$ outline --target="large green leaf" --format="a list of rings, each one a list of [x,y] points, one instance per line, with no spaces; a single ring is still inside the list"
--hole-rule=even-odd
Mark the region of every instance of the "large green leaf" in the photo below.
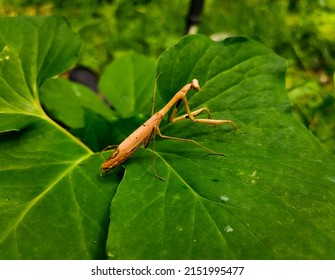
[[[164,183],[153,177],[150,151],[140,151],[127,163],[125,175],[112,201],[111,218],[107,248],[109,258],[114,259],[320,259],[335,258],[335,165],[334,157],[326,153],[312,134],[292,118],[284,85],[285,61],[264,46],[244,38],[233,38],[217,44],[202,36],[190,36],[184,38],[160,57],[156,73],[162,73],[158,80],[158,89],[163,100],[167,101],[184,85],[194,78],[198,79],[202,88],[199,92],[189,92],[189,102],[192,110],[205,106],[211,111],[213,119],[232,119],[239,128],[235,134],[230,127],[218,126],[214,127],[188,121],[168,125],[162,133],[168,135],[192,139],[216,151],[225,153],[226,157],[211,155],[197,146],[188,143],[168,140],[156,141],[155,150],[155,167],[160,176],[166,178]]]
[[[101,161],[97,158],[89,162],[84,162],[92,153],[85,145],[51,120],[42,110],[39,101],[39,86],[48,78],[67,69],[76,59],[81,43],[77,35],[71,32],[66,22],[61,18],[4,18],[0,20],[0,45],[1,53],[0,92],[1,96],[0,111],[0,215],[1,219],[0,230],[0,259],[62,259],[105,258],[104,247],[109,220],[109,205],[118,181],[116,176],[112,179],[101,178],[98,174],[98,166]]]

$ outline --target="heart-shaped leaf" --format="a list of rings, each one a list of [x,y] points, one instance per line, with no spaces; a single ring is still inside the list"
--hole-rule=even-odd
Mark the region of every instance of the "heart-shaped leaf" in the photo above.
[[[72,259],[105,258],[104,247],[109,220],[109,204],[119,180],[117,176],[107,180],[99,176],[98,167],[101,161],[97,158],[89,163],[82,163],[93,154],[85,145],[50,119],[41,108],[39,101],[39,87],[46,79],[66,70],[76,59],[81,43],[77,35],[71,32],[66,22],[61,18],[0,18],[0,47],[1,51],[0,94],[0,153],[0,215],[1,219],[0,232],[0,259]]]
[[[110,231],[107,246],[108,258],[117,259],[296,259],[335,258],[335,238],[334,204],[335,170],[334,158],[325,152],[313,135],[294,119],[291,115],[284,85],[285,61],[263,46],[245,38],[231,38],[217,44],[202,36],[190,36],[184,38],[160,57],[156,73],[162,73],[158,80],[158,89],[165,103],[185,84],[197,77],[202,88],[199,92],[189,92],[189,103],[192,110],[207,106],[213,119],[229,119],[234,121],[239,129],[234,133],[230,127],[219,126],[215,127],[187,120],[168,125],[162,132],[166,135],[192,139],[215,151],[225,153],[226,157],[211,154],[191,143],[167,140],[157,141],[155,147],[155,170],[166,179],[163,183],[153,176],[149,152],[142,151],[128,161],[125,175],[112,202]]]

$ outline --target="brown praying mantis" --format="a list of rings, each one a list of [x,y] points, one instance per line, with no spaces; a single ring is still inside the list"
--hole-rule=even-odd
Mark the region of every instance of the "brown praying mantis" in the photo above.
[[[210,111],[205,107],[196,110],[192,112],[190,109],[186,96],[187,92],[191,89],[200,90],[199,81],[193,78],[192,82],[187,84],[178,91],[170,101],[160,110],[154,114],[144,123],[127,137],[122,143],[117,146],[109,146],[108,148],[117,147],[113,152],[101,166],[101,174],[104,174],[121,164],[133,155],[134,152],[143,144],[145,149],[147,148],[152,137],[158,134],[161,138],[184,141],[192,143],[202,148],[212,154],[224,156],[224,154],[213,151],[212,150],[193,140],[163,135],[161,134],[159,126],[163,118],[173,106],[175,106],[171,114],[169,121],[171,122],[175,122],[186,119],[189,119],[194,122],[202,123],[212,125],[217,125],[230,124],[234,129],[235,132],[237,128],[233,121],[229,120],[224,120],[210,119]],[[174,117],[182,100],[186,110],[186,114],[178,117]],[[208,115],[208,119],[196,119],[195,117],[205,111]],[[159,179],[164,180],[163,178],[158,175],[153,164],[154,175]]]

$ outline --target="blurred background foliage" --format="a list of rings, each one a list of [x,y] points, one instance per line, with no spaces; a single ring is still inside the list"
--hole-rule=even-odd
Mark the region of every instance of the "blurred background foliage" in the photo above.
[[[221,40],[229,36],[247,36],[263,43],[288,60],[286,86],[294,114],[298,120],[317,136],[328,151],[335,154],[335,113],[334,90],[335,34],[335,0],[253,0],[245,1],[205,0],[198,32],[209,36],[216,40]],[[144,54],[155,61],[162,52],[185,35],[186,19],[191,0],[84,0],[52,0],[47,1],[37,0],[0,0],[0,16],[37,15],[62,15],[66,17],[74,30],[80,34],[85,43],[78,63],[101,73],[108,63],[127,52],[132,51]]]

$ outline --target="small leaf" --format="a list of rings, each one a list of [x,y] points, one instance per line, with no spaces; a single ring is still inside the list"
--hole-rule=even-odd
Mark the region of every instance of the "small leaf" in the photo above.
[[[107,99],[115,108],[117,113],[123,118],[127,118],[142,114],[150,116],[152,101],[154,86],[155,64],[149,59],[143,56],[133,53],[129,54],[116,60],[106,67],[99,84],[100,89]]]
[[[44,83],[40,90],[40,96],[41,102],[47,113],[55,120],[61,124],[73,134],[79,138],[94,151],[100,151],[107,146],[108,146],[113,136],[110,132],[113,121],[116,121],[115,113],[92,91],[88,88],[82,85],[60,78],[49,80]]]

